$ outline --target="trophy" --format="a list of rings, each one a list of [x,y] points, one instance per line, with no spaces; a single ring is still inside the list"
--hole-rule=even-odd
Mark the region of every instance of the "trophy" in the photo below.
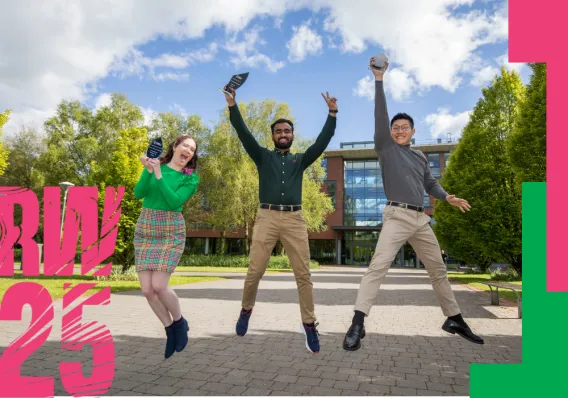
[[[151,159],[154,159],[159,158],[163,150],[162,138],[158,137],[151,142],[147,150],[147,157]]]
[[[380,53],[376,55],[375,54],[373,64],[370,66],[376,69],[381,69],[385,67],[386,62],[388,62],[388,59],[385,53]]]
[[[241,85],[245,83],[249,74],[248,72],[240,74],[234,75],[233,75],[228,84],[222,89],[218,89],[225,94],[229,95],[232,99],[233,98],[232,93],[228,90],[232,88],[232,89],[237,90]],[[224,89],[226,86],[227,90]]]

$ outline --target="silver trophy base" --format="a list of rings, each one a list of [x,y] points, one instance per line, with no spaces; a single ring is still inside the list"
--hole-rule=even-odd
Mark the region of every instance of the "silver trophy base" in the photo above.
[[[219,87],[219,91],[220,91],[225,94],[229,96],[232,100],[233,98],[233,97],[232,93],[229,92],[220,88]]]

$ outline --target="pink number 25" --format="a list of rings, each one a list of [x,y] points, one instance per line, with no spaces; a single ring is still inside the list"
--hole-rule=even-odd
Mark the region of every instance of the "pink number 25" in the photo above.
[[[52,376],[21,376],[20,372],[23,362],[46,341],[51,331],[54,315],[53,300],[47,289],[38,283],[28,282],[21,282],[11,286],[6,292],[0,306],[0,321],[18,321],[22,319],[22,308],[27,304],[31,306],[32,318],[26,331],[6,348],[0,358],[0,397],[21,397],[25,396],[46,397],[54,395],[54,380]],[[110,301],[110,287],[105,288],[92,296],[81,296],[88,290],[97,284],[82,283],[72,287],[63,297],[64,310],[78,298],[86,299],[62,316],[62,349],[79,351],[84,343],[92,345],[93,359],[93,371],[91,377],[84,378],[80,363],[60,363],[61,381],[67,392],[75,396],[86,395],[101,395],[107,392],[111,385],[115,370],[114,355],[114,346],[110,332],[106,326],[92,322],[80,324],[83,305],[107,305]],[[94,331],[91,326],[98,326]]]

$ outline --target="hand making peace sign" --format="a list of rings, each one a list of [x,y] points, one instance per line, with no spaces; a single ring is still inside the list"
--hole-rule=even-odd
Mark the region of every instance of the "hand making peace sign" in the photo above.
[[[337,99],[334,97],[330,97],[329,93],[327,91],[325,96],[322,92],[321,94],[324,99],[326,102],[330,111],[339,109],[337,107]]]

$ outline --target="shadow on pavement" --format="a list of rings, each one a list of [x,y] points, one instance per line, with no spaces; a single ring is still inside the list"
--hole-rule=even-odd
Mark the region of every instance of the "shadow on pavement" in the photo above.
[[[252,330],[244,337],[222,335],[213,333],[207,337],[195,338],[190,334],[190,343],[184,351],[164,361],[163,352],[165,339],[122,335],[114,335],[115,361],[116,369],[112,386],[107,395],[321,395],[445,395],[468,395],[469,383],[469,363],[521,363],[521,336],[488,336],[484,346],[475,345],[457,337],[406,336],[369,333],[363,341],[363,347],[357,352],[346,352],[340,347],[344,334],[326,333],[320,337],[322,350],[317,356],[307,352],[304,347],[303,334],[290,332],[261,330]],[[87,344],[82,352],[62,351],[59,343],[47,342],[25,361],[21,372],[22,376],[51,376],[55,378],[55,395],[68,395],[62,387],[59,374],[59,362],[82,361],[85,377],[92,373],[92,351]]]

